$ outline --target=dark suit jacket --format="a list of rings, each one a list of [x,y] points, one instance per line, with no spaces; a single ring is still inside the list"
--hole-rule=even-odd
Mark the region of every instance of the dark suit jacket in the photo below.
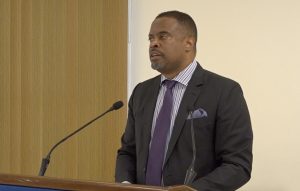
[[[187,119],[188,113],[192,108],[196,109],[201,108],[207,112],[207,117],[198,118],[193,120],[195,131],[196,148],[197,156],[195,166],[197,176],[194,182],[190,186],[198,190],[205,191],[224,191],[235,190],[243,185],[250,179],[252,164],[252,142],[253,138],[249,113],[243,95],[241,88],[238,83],[205,70],[198,64],[196,69],[187,87],[177,114],[163,169],[163,178],[165,186],[183,184],[186,172],[192,160],[191,121]],[[160,85],[160,75],[136,86],[129,101],[128,119],[126,128],[122,138],[122,145],[118,152],[116,164],[116,181],[121,182],[126,180],[132,183],[145,184],[145,176],[153,116]]]

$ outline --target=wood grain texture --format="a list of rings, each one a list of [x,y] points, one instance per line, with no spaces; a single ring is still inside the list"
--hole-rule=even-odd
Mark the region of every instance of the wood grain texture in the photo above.
[[[0,173],[9,173],[34,175],[38,173],[41,160],[53,145],[65,136],[110,107],[114,101],[120,100],[127,101],[127,1],[123,0],[0,0]],[[78,179],[85,179],[109,182],[113,181],[116,153],[124,127],[126,118],[126,106],[120,110],[109,114],[66,142],[53,152],[50,164],[46,176]]]
[[[143,185],[133,184],[111,183],[98,182],[90,181],[84,181],[68,179],[61,179],[45,177],[23,176],[8,174],[0,174],[0,190],[2,184],[6,185],[19,186],[24,186],[34,188],[49,188],[62,190],[66,190],[81,191],[81,190],[88,191],[103,191],[101,190],[110,191],[120,191],[118,190],[127,191],[196,191],[188,186],[182,185],[166,187],[162,187]]]

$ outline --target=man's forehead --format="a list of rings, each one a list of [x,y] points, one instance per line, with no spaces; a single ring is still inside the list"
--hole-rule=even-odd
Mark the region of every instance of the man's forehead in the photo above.
[[[158,26],[156,25],[162,26],[166,26],[177,25],[178,23],[176,19],[175,18],[167,17],[160,17],[162,18],[158,18],[153,21],[151,26]]]
[[[162,17],[154,20],[151,25],[150,32],[149,34],[155,34],[160,33],[169,32],[177,28],[178,27],[178,23],[176,19],[169,17]]]

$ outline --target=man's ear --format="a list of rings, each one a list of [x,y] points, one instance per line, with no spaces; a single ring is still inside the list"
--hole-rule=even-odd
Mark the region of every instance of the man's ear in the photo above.
[[[190,36],[186,38],[185,45],[185,51],[188,52],[189,52],[195,49],[195,38]]]

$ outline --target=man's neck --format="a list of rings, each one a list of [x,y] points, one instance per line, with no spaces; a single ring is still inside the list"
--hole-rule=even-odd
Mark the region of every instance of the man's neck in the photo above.
[[[180,68],[177,68],[179,69],[173,72],[167,73],[162,73],[162,75],[164,75],[167,79],[171,79],[175,78],[178,74],[191,64],[194,60],[196,58],[191,58],[193,59],[190,59],[183,64],[182,64]]]

